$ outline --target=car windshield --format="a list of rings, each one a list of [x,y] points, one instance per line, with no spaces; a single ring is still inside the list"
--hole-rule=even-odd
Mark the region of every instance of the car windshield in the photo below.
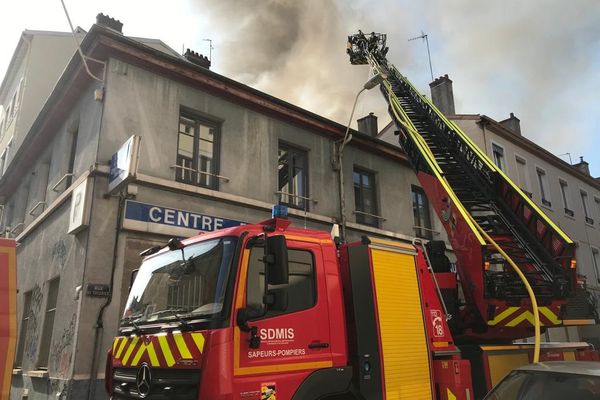
[[[236,242],[236,238],[220,238],[190,245],[182,249],[172,250],[144,261],[137,275],[129,295],[121,323],[123,325],[136,325],[160,320],[175,319],[180,320],[197,317],[208,318],[220,317],[223,306],[225,294]]]
[[[600,399],[600,377],[596,376],[564,373],[518,370],[514,371],[499,383],[485,398],[485,400],[561,400],[570,399],[585,400]]]

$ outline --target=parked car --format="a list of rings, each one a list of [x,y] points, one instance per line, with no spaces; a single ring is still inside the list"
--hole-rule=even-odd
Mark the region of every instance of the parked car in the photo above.
[[[498,383],[486,396],[483,400],[600,400],[600,362],[586,362],[582,361],[570,362],[545,362],[523,366],[514,370]]]

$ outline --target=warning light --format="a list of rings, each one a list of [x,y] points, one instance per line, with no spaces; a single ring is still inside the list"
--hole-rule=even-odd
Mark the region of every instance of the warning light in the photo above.
[[[578,262],[574,259],[572,259],[570,263],[570,268],[572,269],[576,269],[577,263]]]
[[[278,218],[287,219],[288,215],[288,207],[284,205],[274,205],[272,211],[272,218]]]
[[[487,270],[485,271],[489,270],[490,266],[490,262],[489,261],[485,261],[484,264],[484,270]]]

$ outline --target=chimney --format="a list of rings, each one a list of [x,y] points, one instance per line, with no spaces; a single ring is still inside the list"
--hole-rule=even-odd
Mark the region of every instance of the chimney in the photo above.
[[[580,162],[576,164],[573,164],[573,167],[587,175],[590,176],[589,166],[588,162],[584,161],[583,156],[580,156]]]
[[[378,133],[377,118],[372,111],[368,115],[357,120],[358,126],[358,130],[359,132],[367,134],[372,137],[377,137]]]
[[[452,82],[446,73],[445,75],[436,79],[429,84],[431,92],[432,101],[437,108],[445,115],[455,115],[455,107],[453,93]]]
[[[211,65],[211,62],[207,57],[189,49],[188,48],[186,52],[183,56],[190,62],[197,65],[207,69],[209,69]]]
[[[102,13],[98,13],[96,17],[96,24],[104,26],[112,29],[119,32],[119,33],[123,33],[122,32],[123,23],[122,22]]]
[[[511,112],[509,118],[499,122],[501,125],[510,130],[518,136],[522,136],[520,126],[520,120]]]

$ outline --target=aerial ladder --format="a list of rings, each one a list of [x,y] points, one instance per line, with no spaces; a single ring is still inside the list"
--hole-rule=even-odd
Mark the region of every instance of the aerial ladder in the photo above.
[[[380,89],[389,106],[389,112],[398,130],[399,142],[443,225],[457,260],[457,270],[464,299],[450,323],[456,340],[466,342],[499,342],[539,335],[539,327],[561,326],[567,299],[576,287],[575,244],[519,187],[515,185],[459,127],[434,106],[432,102],[418,91],[387,59],[386,35],[379,33],[366,34],[360,32],[348,37],[347,52],[353,65],[368,64],[373,73],[384,76]],[[444,298],[447,303],[457,299]]]

